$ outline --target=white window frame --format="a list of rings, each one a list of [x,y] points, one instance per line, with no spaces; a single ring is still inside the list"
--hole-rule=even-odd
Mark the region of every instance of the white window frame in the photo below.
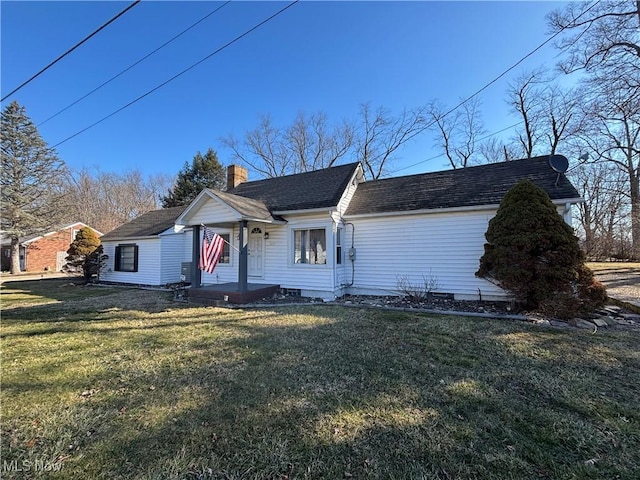
[[[227,267],[233,265],[233,252],[231,246],[232,242],[233,234],[229,231],[220,231],[216,233],[222,237],[225,241],[222,254],[220,255],[220,259],[218,262],[218,266]],[[223,261],[225,250],[229,251],[228,252],[228,261],[226,262]],[[227,240],[229,244],[227,244]]]
[[[327,233],[331,229],[326,225],[320,225],[316,224],[308,225],[300,224],[302,225],[294,225],[290,227],[290,232],[289,236],[290,240],[290,246],[288,250],[289,261],[291,265],[295,266],[297,268],[325,268],[330,267],[330,263],[332,260],[331,249],[326,247],[330,242]],[[309,232],[313,230],[324,230],[324,245],[325,263],[310,263],[296,262],[295,253],[296,255],[296,232],[300,232],[302,231]]]

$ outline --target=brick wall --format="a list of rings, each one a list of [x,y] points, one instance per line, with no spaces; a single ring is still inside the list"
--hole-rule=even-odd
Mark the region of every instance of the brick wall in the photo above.
[[[26,271],[30,272],[43,271],[43,270],[56,271],[57,263],[57,256],[58,252],[66,252],[73,240],[72,235],[74,231],[79,230],[79,227],[62,230],[32,242],[27,245],[26,263]]]

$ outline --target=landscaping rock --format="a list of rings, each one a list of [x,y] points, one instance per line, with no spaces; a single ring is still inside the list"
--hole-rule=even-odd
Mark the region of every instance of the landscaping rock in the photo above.
[[[561,328],[571,328],[572,326],[568,323],[564,321],[558,320],[550,320],[550,325],[554,327]]]
[[[598,327],[608,327],[609,325],[605,319],[601,317],[600,317],[590,320],[590,322],[594,324]]]
[[[615,320],[618,325],[624,325],[629,326],[636,325],[636,322],[632,320],[628,320],[623,318],[618,318]]]
[[[578,328],[592,330],[596,330],[597,328],[595,324],[590,321],[589,321],[582,319],[574,319],[575,321],[575,326]]]

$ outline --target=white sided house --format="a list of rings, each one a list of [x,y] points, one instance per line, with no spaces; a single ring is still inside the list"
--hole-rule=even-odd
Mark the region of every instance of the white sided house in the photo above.
[[[223,295],[236,302],[254,299],[279,289],[300,295],[332,299],[345,294],[392,295],[402,294],[402,284],[420,285],[426,282],[433,293],[450,294],[457,299],[505,299],[506,293],[490,282],[475,276],[484,248],[484,235],[505,193],[521,180],[529,179],[546,191],[567,222],[571,224],[571,206],[581,201],[576,190],[564,175],[553,168],[547,156],[453,170],[370,181],[364,181],[362,165],[355,163],[299,174],[248,182],[245,170],[237,166],[228,167],[228,191],[204,189],[189,206],[149,212],[103,236],[102,241],[109,265],[100,274],[101,281],[160,286],[185,280],[191,283],[190,297]],[[227,241],[219,263],[211,275],[197,269],[203,225],[212,229]]]

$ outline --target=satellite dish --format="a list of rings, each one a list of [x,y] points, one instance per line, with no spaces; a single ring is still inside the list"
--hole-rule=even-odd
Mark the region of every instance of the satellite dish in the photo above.
[[[565,156],[561,155],[550,155],[548,161],[549,165],[551,169],[558,173],[564,173],[568,170],[569,164],[568,160]]]

